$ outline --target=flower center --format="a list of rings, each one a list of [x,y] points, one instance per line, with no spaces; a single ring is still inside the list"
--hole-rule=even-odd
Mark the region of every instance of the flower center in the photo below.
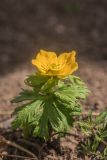
[[[60,64],[56,63],[58,64],[54,63],[50,66],[50,70],[54,71],[58,71],[62,69],[62,68],[65,66]]]

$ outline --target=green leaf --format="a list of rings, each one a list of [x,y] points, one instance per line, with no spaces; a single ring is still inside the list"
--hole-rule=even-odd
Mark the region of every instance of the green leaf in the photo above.
[[[66,85],[65,84],[63,81],[59,80],[58,83],[58,88],[60,88]]]
[[[41,88],[41,91],[44,91],[46,93],[54,90],[52,90],[53,88],[54,86],[55,88],[56,83],[57,85],[58,80],[55,76],[54,78],[52,77],[49,79],[48,80]]]
[[[99,141],[95,138],[92,145],[92,151],[95,152],[96,152],[97,149],[99,145]]]
[[[69,82],[70,81],[69,85],[70,83],[70,86],[74,86],[75,87],[76,86],[75,90],[76,89],[78,89],[78,94],[80,94],[80,96],[78,97],[85,99],[83,98],[87,98],[86,97],[90,92],[86,85],[85,84],[79,77],[72,75],[71,74],[68,78]],[[73,88],[72,87],[72,89],[73,89]]]
[[[63,131],[67,131],[69,128],[69,124],[67,120],[67,118],[64,113],[63,115],[63,111],[62,113],[61,110],[58,108],[57,103],[53,102],[51,106],[51,111],[48,107],[49,121],[51,124],[54,130],[58,132]]]
[[[38,126],[39,126],[38,129],[38,133],[37,134],[38,136],[43,138],[46,139],[47,139],[49,133],[48,128],[48,117],[47,106],[44,105],[46,105],[46,101],[43,106],[43,112],[41,118],[40,118]],[[35,131],[34,130],[34,132],[35,132]]]
[[[69,105],[74,106],[75,104],[76,98],[72,96],[73,97],[67,96],[67,95],[62,92],[64,91],[56,91],[54,94],[58,99],[64,103],[65,103]]]
[[[85,83],[78,77],[73,75],[69,75],[68,77],[68,81],[69,79],[72,84],[81,85],[85,85]]]
[[[79,121],[78,123],[81,128],[82,132],[87,136],[88,136],[92,135],[92,131],[90,129],[90,124],[89,124],[85,122]]]
[[[62,114],[66,117],[67,123],[68,126],[72,126],[73,124],[73,120],[72,113],[73,115],[73,110],[64,104],[60,102],[62,101],[58,102],[60,101],[57,101],[55,102],[58,109]],[[69,127],[67,127],[68,128],[69,130]]]
[[[81,105],[78,103],[76,104],[75,105],[72,111],[72,115],[77,116],[77,115],[81,115],[82,109]]]
[[[61,132],[68,130],[69,126],[69,124],[66,116],[59,109],[57,105],[54,101],[52,97],[49,97],[47,101],[46,99],[43,103],[43,112],[41,118],[39,119],[38,128],[35,128],[34,133],[34,135],[47,139],[49,135],[49,129],[50,131],[49,124],[51,124],[52,128],[57,132],[63,131]]]
[[[100,113],[101,114],[97,116],[95,122],[96,124],[100,124],[100,123],[104,122],[105,118],[107,119],[107,111],[104,111]]]
[[[25,84],[26,84],[33,87],[41,86],[47,82],[50,77],[46,76],[43,76],[42,74],[42,76],[38,74],[31,74],[33,75],[29,75],[27,79],[26,77]]]
[[[106,138],[107,136],[107,131],[106,130],[101,133],[101,138]]]
[[[38,94],[35,92],[31,90],[25,90],[23,89],[21,93],[19,94],[20,95],[12,99],[14,100],[10,101],[13,103],[17,103],[27,100],[33,100],[37,99]]]
[[[30,126],[32,122],[32,126],[35,121],[35,124],[38,123],[38,118],[39,120],[41,113],[42,115],[43,110],[41,106],[43,101],[42,100],[39,100],[35,101],[31,103],[25,104],[24,106],[20,107],[20,108],[17,112],[16,117],[12,124],[12,125],[14,129],[18,128],[22,128],[27,125],[29,129],[29,124]],[[39,118],[38,116],[39,114]]]
[[[95,138],[99,143],[101,140],[101,139],[100,135],[96,134],[95,133]]]
[[[107,147],[105,147],[104,152],[104,156],[107,157]]]
[[[66,84],[56,90],[57,95],[58,93],[66,96],[70,98],[75,100],[80,98],[85,99],[88,93],[88,90],[86,86],[82,85],[78,85],[74,83],[75,84],[67,84],[69,85]]]

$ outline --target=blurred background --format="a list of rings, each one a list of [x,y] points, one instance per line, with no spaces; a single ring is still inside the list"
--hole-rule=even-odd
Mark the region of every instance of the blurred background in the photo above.
[[[72,49],[77,51],[77,57],[79,64],[79,69],[76,74],[80,76],[87,84],[91,92],[91,93],[86,103],[85,107],[88,108],[103,110],[107,105],[107,41],[107,1],[105,0],[53,0],[4,0],[0,2],[0,108],[1,110],[8,109],[8,110],[12,108],[10,101],[12,97],[18,94],[21,87],[25,87],[23,82],[25,78],[25,76],[31,73],[35,70],[31,64],[31,60],[41,48],[50,51],[55,51],[58,53],[66,51],[71,51]]]

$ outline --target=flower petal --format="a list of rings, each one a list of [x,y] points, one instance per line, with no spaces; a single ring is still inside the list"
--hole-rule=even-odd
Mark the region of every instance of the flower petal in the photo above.
[[[61,77],[62,76],[63,77],[71,74],[78,69],[78,65],[75,61],[75,63],[71,65],[68,65],[66,64],[62,71],[61,70],[59,74],[57,74]]]
[[[41,62],[36,59],[32,59],[32,64],[35,65],[38,70],[43,73],[46,73],[46,69],[43,67]]]
[[[51,64],[56,62],[57,60],[57,55],[53,52],[49,52],[42,50],[40,50],[40,51],[37,55],[35,59],[32,60],[32,64],[35,65],[40,72],[45,73],[49,68]]]
[[[59,64],[60,64],[63,65],[61,64],[69,63],[71,61],[75,61],[75,57],[76,53],[77,52],[73,51],[68,53],[61,53],[63,54],[59,55],[58,60]]]
[[[69,53],[63,53],[61,56],[57,57],[61,59],[60,60],[62,59],[63,63],[65,63],[65,64],[62,70],[60,70],[59,76],[66,76],[70,74],[71,74],[78,69],[78,65],[75,61],[75,57],[76,53],[77,52],[73,51]],[[65,61],[64,59],[65,56]]]
[[[41,63],[45,63],[47,66],[51,65],[51,64],[56,62],[57,58],[57,56],[55,52],[51,52],[43,50],[40,50],[40,52],[37,56],[37,59],[41,61],[43,62]]]

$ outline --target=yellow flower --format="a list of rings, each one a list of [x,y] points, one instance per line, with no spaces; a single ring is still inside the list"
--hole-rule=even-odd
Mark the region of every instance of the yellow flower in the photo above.
[[[72,51],[68,53],[62,53],[61,55],[57,56],[55,52],[50,52],[42,50],[40,50],[40,51],[37,55],[35,59],[32,60],[32,64],[35,65],[39,73],[43,75],[50,76],[56,76],[62,78],[60,77],[64,77],[67,76],[71,74],[78,69],[78,65],[75,59],[76,52],[74,51]]]

